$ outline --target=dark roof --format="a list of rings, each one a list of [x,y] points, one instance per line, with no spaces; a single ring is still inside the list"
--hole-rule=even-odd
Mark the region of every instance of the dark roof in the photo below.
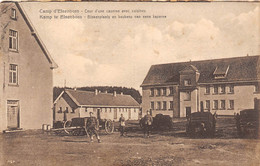
[[[97,95],[96,96],[95,92],[86,91],[72,90],[65,90],[65,94],[66,92],[78,106],[86,105],[103,106],[117,106],[127,107],[131,106],[132,107],[139,107],[139,103],[133,98],[130,95],[116,94],[116,96],[110,93],[97,93]]]
[[[197,69],[200,74],[199,78],[198,83],[207,83],[222,82],[245,81],[260,80],[260,56],[248,56],[244,57],[239,57],[219,59],[199,61],[195,61],[175,63],[152,65],[141,86],[152,85],[176,84],[179,84],[179,72],[191,65]],[[222,73],[227,70],[228,65],[229,67],[225,79],[215,79],[213,74],[217,67],[218,67],[217,73]]]

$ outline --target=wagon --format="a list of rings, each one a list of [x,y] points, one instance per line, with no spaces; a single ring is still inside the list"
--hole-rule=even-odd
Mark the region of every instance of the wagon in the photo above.
[[[238,135],[241,137],[258,137],[259,121],[259,110],[250,109],[246,109],[241,111],[240,110],[240,115],[236,115],[236,122]]]
[[[157,114],[153,119],[152,128],[156,130],[157,129],[172,129],[173,127],[173,123],[172,119],[169,115]],[[146,119],[142,118],[139,122],[140,127],[143,129],[144,123],[145,121],[144,120]]]
[[[204,137],[207,136],[213,137],[215,133],[215,129],[216,123],[215,116],[210,113],[211,112],[194,112],[189,116],[187,122],[186,131],[187,135],[191,137],[202,136]]]
[[[54,129],[51,129],[58,134],[63,133],[70,135],[78,136],[79,135],[86,135],[87,133],[87,127],[86,123],[89,117],[79,117],[75,118],[72,118],[71,121],[62,121],[64,122],[59,121],[54,123]],[[105,130],[106,135],[107,134],[109,134],[113,133],[114,129],[114,122],[108,119],[98,119],[97,122],[98,122],[96,127],[98,131],[99,130]]]

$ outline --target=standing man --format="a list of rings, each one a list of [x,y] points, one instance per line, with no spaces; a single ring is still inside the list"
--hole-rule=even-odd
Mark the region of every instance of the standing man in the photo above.
[[[124,136],[125,128],[125,119],[122,113],[121,116],[119,120],[120,126],[119,125],[120,129],[120,136]]]
[[[90,114],[90,117],[87,119],[86,126],[87,131],[85,132],[88,132],[90,136],[91,142],[93,142],[93,135],[95,135],[98,141],[98,143],[101,143],[101,141],[97,131],[97,126],[98,128],[97,123],[98,125],[97,120],[97,119],[98,118],[94,117],[93,112],[88,113]]]
[[[148,138],[149,138],[152,127],[153,118],[152,117],[150,114],[150,112],[151,111],[147,110],[147,113],[144,118],[144,137],[146,137],[146,133]]]

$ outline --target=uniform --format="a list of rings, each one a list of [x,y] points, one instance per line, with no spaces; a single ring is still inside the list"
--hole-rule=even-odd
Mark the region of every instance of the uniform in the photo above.
[[[147,133],[148,138],[149,137],[152,127],[153,118],[152,117],[150,114],[146,114],[148,115],[145,115],[144,120],[144,135],[145,137]]]
[[[124,117],[120,117],[119,121],[120,123],[120,132],[121,136],[123,136],[125,131],[125,118]]]
[[[96,117],[89,117],[87,120],[86,124],[87,132],[88,132],[90,136],[91,142],[93,142],[93,135],[95,135],[98,140],[98,142],[100,142],[100,138],[97,131],[97,121]]]

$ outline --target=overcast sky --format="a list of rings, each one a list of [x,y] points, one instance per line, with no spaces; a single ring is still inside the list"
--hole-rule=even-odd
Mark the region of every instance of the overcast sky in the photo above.
[[[40,3],[23,3],[23,6],[38,32],[44,43],[59,67],[58,69],[54,70],[54,85],[63,86],[65,78],[68,86],[99,86],[107,85],[133,87],[139,90],[141,84],[147,73],[151,65],[156,64],[178,62],[193,60],[199,60],[252,55],[260,55],[260,8],[260,3],[149,3]],[[132,19],[98,20],[83,19],[79,20],[47,20],[39,19],[40,16],[39,9],[58,9],[76,9],[80,10],[89,9],[139,9],[146,10],[146,15],[166,15],[167,19]]]

